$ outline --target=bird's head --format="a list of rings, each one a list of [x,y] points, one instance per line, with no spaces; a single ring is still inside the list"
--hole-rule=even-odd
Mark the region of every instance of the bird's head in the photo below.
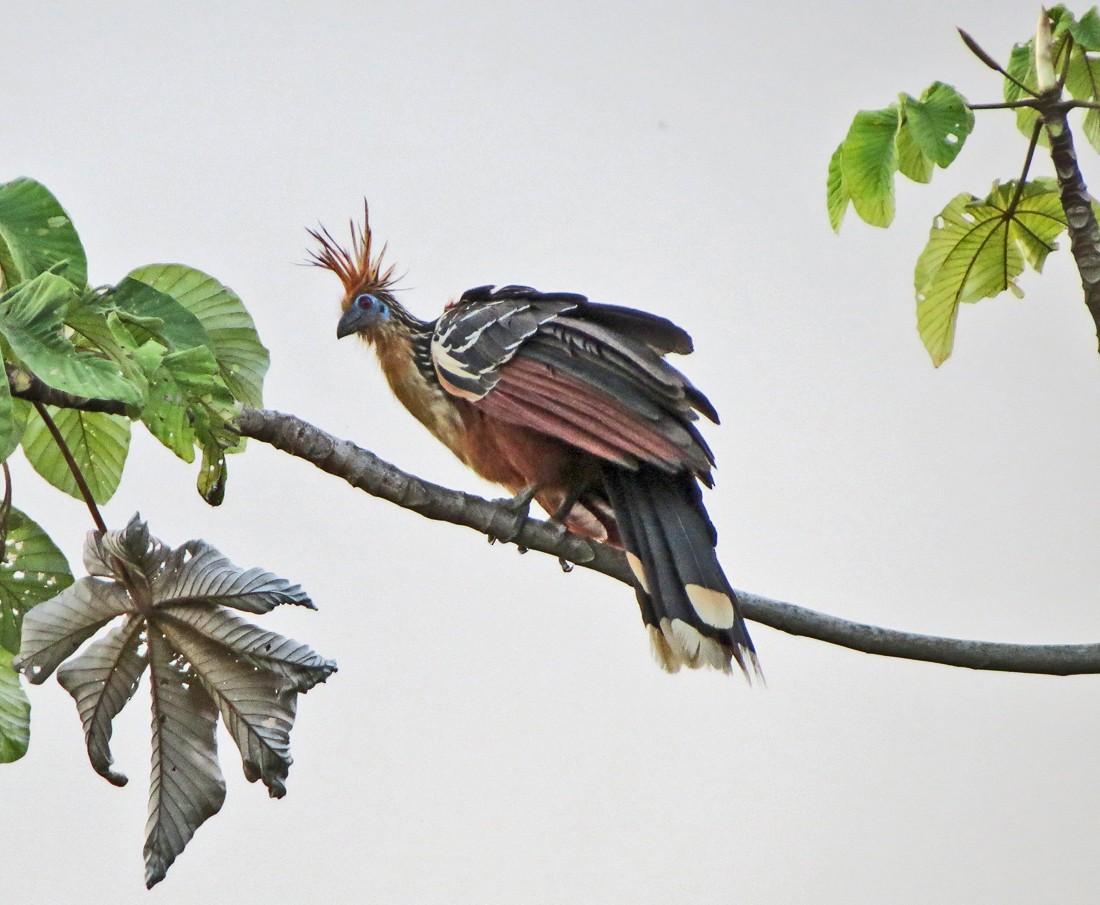
[[[319,247],[310,252],[310,263],[331,271],[338,276],[343,284],[345,292],[342,302],[342,315],[337,326],[337,338],[357,334],[372,343],[408,317],[393,295],[394,266],[383,268],[382,260],[386,247],[372,258],[369,213],[364,200],[364,219],[361,227],[351,222],[351,247],[346,249],[337,243],[327,229],[309,230],[310,235],[319,243]]]

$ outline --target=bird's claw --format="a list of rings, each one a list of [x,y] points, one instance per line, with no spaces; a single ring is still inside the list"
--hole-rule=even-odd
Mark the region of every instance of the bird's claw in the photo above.
[[[499,507],[508,511],[512,516],[512,524],[502,532],[488,534],[488,543],[493,544],[498,540],[505,543],[513,543],[519,536],[529,516],[530,506],[538,490],[537,485],[528,485],[511,497],[493,500]],[[525,548],[520,547],[520,552],[527,552]]]

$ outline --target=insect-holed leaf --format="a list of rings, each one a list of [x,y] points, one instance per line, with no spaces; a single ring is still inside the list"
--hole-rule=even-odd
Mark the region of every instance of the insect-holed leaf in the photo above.
[[[967,105],[966,99],[952,87],[942,82],[936,82],[923,92],[919,101],[909,97],[904,98],[904,117],[908,132],[923,155],[942,168],[949,166],[961,150],[974,125],[974,115]]]
[[[216,727],[218,708],[190,667],[159,632],[151,629],[148,634],[152,700],[152,766],[145,848],[146,884],[150,888],[164,878],[167,870],[204,821],[219,811],[225,799],[225,783],[217,762]]]
[[[72,584],[73,579],[64,556],[40,527],[19,510],[12,509],[8,516],[3,559],[0,563],[0,646],[15,654],[20,648],[21,627],[24,614],[34,606],[53,597]]]
[[[179,264],[154,264],[134,270],[129,277],[150,285],[175,299],[199,320],[213,344],[217,361],[226,384],[236,399],[253,407],[261,407],[263,379],[269,364],[269,353],[260,341],[253,321],[238,296],[230,289],[203,272]]]
[[[145,621],[141,616],[130,615],[122,625],[114,628],[103,638],[95,641],[79,656],[62,665],[58,672],[58,681],[74,698],[83,724],[88,755],[94,769],[114,785],[123,787],[128,781],[126,776],[112,768],[113,760],[109,745],[112,734],[113,720],[134,694],[147,663],[147,653],[141,637]]]
[[[335,662],[324,658],[307,645],[258,627],[220,607],[206,604],[190,603],[159,608],[157,613],[171,618],[226,649],[228,654],[242,659],[253,666],[283,676],[295,690],[304,692],[327,679],[336,669]]]
[[[285,782],[292,760],[289,748],[289,736],[296,713],[296,691],[285,677],[255,666],[231,649],[200,633],[187,623],[173,618],[163,610],[156,615],[156,624],[164,633],[171,645],[183,655],[218,706],[225,724],[241,753],[245,776],[251,782],[261,779],[272,797],[281,798],[286,794]]]
[[[130,443],[130,421],[122,416],[46,406],[46,408],[78,465],[96,502],[105,503],[110,499],[120,482]],[[78,499],[82,499],[82,495],[62,454],[42,419],[34,412],[28,421],[21,443],[27,459],[37,472],[52,485]]]
[[[0,763],[9,763],[19,759],[26,753],[29,742],[29,728],[30,704],[21,686],[18,675],[12,666],[12,654],[0,647]]]
[[[316,608],[300,586],[258,568],[243,570],[203,540],[194,540],[186,543],[172,553],[154,585],[153,592],[157,606],[191,602],[217,604],[256,614],[265,613],[284,603]]]
[[[84,249],[69,216],[45,186],[31,179],[21,178],[0,186],[0,267],[4,272],[3,284],[9,287],[22,280],[28,280],[51,269],[79,288],[87,282],[87,267]]]
[[[53,598],[37,605],[24,616],[20,652],[15,661],[16,667],[26,673],[33,684],[40,684],[91,635],[114,617],[130,612],[133,608],[129,597],[123,588],[117,584],[93,578],[82,578]]]
[[[78,351],[61,331],[68,309],[78,301],[77,292],[69,282],[53,273],[43,273],[31,280],[17,285],[0,296],[0,329],[14,352],[41,381],[50,387],[84,397],[114,399],[129,403],[138,402],[141,397],[140,389],[128,380],[116,363],[87,351]]]

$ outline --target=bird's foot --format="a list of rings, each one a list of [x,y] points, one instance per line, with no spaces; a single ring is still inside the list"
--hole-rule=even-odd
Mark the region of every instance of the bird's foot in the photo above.
[[[539,489],[537,485],[527,485],[512,497],[493,500],[500,508],[506,510],[512,523],[504,526],[502,531],[494,531],[488,535],[489,544],[493,544],[498,540],[505,543],[512,543],[518,538],[529,516],[530,505]],[[526,548],[520,547],[521,552],[526,552]]]

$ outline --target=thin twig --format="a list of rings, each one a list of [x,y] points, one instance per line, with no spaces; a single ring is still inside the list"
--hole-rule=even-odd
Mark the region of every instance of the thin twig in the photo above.
[[[63,456],[84,500],[98,531],[105,534],[108,530],[84,477],[77,463],[56,424],[46,409],[43,403],[35,401],[33,404],[38,414],[43,421]]]

